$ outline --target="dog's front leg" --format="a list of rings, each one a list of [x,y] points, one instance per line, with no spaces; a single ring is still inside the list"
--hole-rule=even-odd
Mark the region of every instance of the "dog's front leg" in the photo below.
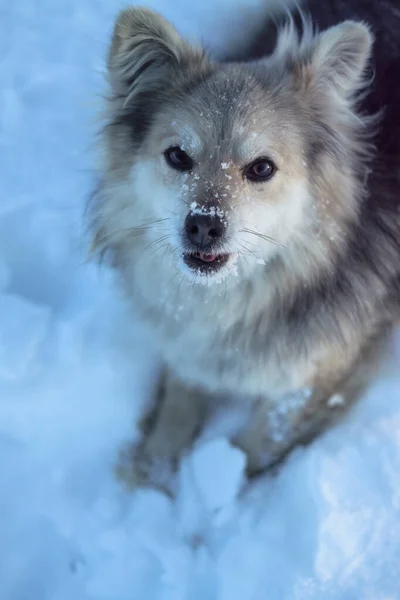
[[[142,437],[139,443],[123,451],[118,468],[118,475],[131,487],[149,486],[160,488],[170,493],[175,471],[180,458],[191,446],[196,435],[201,428],[207,415],[209,402],[207,395],[196,389],[189,388],[168,371],[163,374],[163,379],[154,408],[142,423]]]
[[[244,451],[247,457],[247,472],[249,476],[253,476],[280,463],[295,446],[308,444],[318,435],[342,417],[359,396],[360,390],[351,380],[351,385],[338,385],[327,389],[321,388],[300,390],[296,393],[285,395],[280,400],[273,403],[266,399],[260,399],[250,421],[237,436],[233,439],[233,443]]]

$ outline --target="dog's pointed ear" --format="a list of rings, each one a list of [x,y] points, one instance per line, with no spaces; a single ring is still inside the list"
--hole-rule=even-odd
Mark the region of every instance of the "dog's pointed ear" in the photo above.
[[[180,66],[191,58],[200,55],[200,51],[193,48],[184,41],[172,25],[159,15],[149,10],[140,8],[128,8],[121,12],[116,21],[108,57],[108,68],[111,85],[115,93],[123,96],[133,91],[138,92],[142,89],[150,90],[159,85],[169,77],[173,68]]]
[[[329,82],[340,93],[345,96],[351,94],[360,87],[367,66],[371,56],[373,43],[373,35],[364,23],[352,21],[346,21],[341,24],[333,27],[317,35],[311,58],[311,64],[316,82]]]

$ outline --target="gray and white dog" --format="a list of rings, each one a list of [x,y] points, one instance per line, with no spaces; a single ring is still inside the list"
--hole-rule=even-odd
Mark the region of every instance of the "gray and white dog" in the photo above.
[[[92,206],[95,249],[101,254],[108,252],[135,310],[155,337],[165,365],[165,374],[155,406],[144,421],[142,441],[132,450],[127,475],[135,484],[157,483],[155,473],[160,465],[174,466],[215,414],[243,407],[243,416],[228,430],[232,442],[246,452],[249,473],[255,473],[281,460],[294,445],[307,442],[349,409],[368,383],[400,311],[400,166],[400,18],[395,3],[346,1],[310,5],[311,19],[286,17],[281,25],[268,22],[253,50],[255,59],[215,63],[202,49],[190,46],[163,17],[142,8],[125,9],[117,19],[107,62],[111,92],[106,105],[107,124],[101,135],[104,152],[101,181]]]

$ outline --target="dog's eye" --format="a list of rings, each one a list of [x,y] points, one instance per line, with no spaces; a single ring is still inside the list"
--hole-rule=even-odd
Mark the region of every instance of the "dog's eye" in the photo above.
[[[164,153],[165,158],[168,165],[177,170],[182,171],[190,171],[193,167],[193,161],[185,151],[180,148],[181,147],[176,146],[167,149]]]
[[[244,169],[244,175],[248,180],[256,182],[266,181],[272,178],[276,171],[277,170],[275,165],[270,159],[262,158],[263,159],[258,159]]]

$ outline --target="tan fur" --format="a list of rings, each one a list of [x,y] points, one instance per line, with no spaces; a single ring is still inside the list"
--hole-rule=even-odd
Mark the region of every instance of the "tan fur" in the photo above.
[[[366,184],[374,151],[371,139],[377,121],[373,115],[361,117],[357,110],[358,95],[367,85],[364,76],[373,41],[367,26],[350,21],[319,34],[308,31],[300,39],[290,23],[281,33],[275,52],[266,60],[248,65],[219,65],[182,40],[175,30],[159,16],[143,9],[127,9],[117,20],[109,56],[111,96],[107,104],[108,124],[104,132],[105,161],[94,213],[94,248],[109,253],[133,307],[157,340],[166,368],[166,380],[148,420],[141,443],[123,454],[121,475],[132,484],[154,483],[170,490],[170,480],[158,472],[168,463],[170,472],[221,407],[242,407],[251,414],[228,437],[246,452],[250,474],[281,460],[295,444],[305,442],[337,420],[356,401],[376,365],[397,309],[389,300],[398,256],[397,245],[378,231],[369,232],[377,249],[375,257],[387,266],[387,271],[363,264],[361,251],[352,256],[351,245],[368,189]],[[221,252],[229,254],[230,262],[218,276],[203,276],[184,267],[183,260],[186,245],[182,232],[186,216],[196,210],[221,214],[228,232]],[[278,167],[275,176],[267,182],[252,184],[243,175],[246,166],[259,156],[269,156]],[[164,150],[177,145],[189,153],[194,165],[190,172],[178,172],[165,163]],[[328,402],[334,396],[343,397],[343,404]]]

